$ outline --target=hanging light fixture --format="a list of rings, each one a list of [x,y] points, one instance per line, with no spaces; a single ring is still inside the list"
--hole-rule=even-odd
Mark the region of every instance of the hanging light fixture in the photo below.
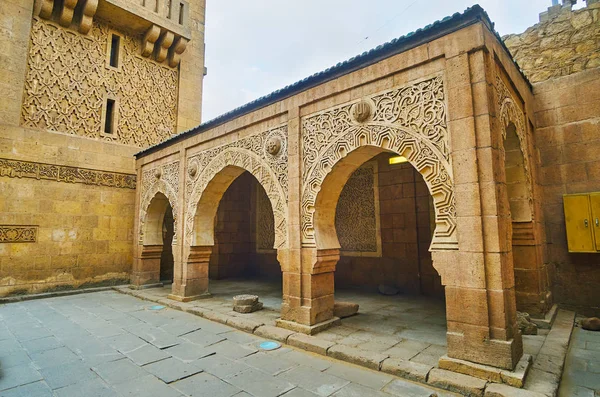
[[[408,160],[406,157],[402,156],[395,156],[389,158],[389,164],[392,165],[396,164],[400,164],[408,162]]]

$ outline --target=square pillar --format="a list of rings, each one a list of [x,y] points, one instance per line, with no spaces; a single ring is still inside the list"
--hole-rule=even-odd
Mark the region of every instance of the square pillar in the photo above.
[[[277,326],[308,334],[314,334],[340,323],[340,319],[333,316],[334,300],[334,275],[335,267],[340,258],[339,249],[319,250],[315,248],[302,248],[302,262],[300,266],[284,268],[283,277],[283,293],[284,299],[282,306],[281,319],[277,321]]]
[[[210,258],[213,246],[192,246],[186,249],[190,252],[187,256],[187,261],[183,263],[183,266],[175,266],[176,272],[172,288],[172,293],[167,297],[170,299],[186,302],[202,298],[209,297],[208,286],[209,280],[208,275]]]
[[[136,287],[150,286],[154,286],[160,283],[160,264],[163,245],[144,245],[139,247],[139,257],[135,258],[131,279],[131,284]]]

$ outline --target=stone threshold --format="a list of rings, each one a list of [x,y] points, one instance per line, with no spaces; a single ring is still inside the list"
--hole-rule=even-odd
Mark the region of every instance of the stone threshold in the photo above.
[[[468,396],[483,397],[554,397],[559,385],[546,385],[544,381],[534,382],[536,386],[531,389],[527,388],[527,381],[524,389],[501,383],[495,383],[489,380],[420,363],[390,357],[385,354],[367,351],[321,339],[299,332],[266,324],[237,316],[233,316],[197,306],[192,302],[182,302],[157,297],[142,290],[137,290],[122,286],[112,288],[118,292],[156,303],[205,318],[265,338],[275,340],[284,344],[307,351],[393,375],[402,378]],[[512,385],[521,384],[526,372],[523,367],[529,368],[531,361],[531,356],[525,354],[521,364],[521,374],[513,374],[509,371],[502,371],[511,379],[520,379]],[[530,373],[535,371],[536,360]],[[564,325],[566,321],[556,321]],[[561,338],[561,346],[565,342]],[[552,348],[550,343],[548,349]]]
[[[0,298],[0,304],[14,303],[19,302],[25,301],[58,297],[75,295],[87,293],[101,292],[106,291],[111,291],[117,288],[126,288],[129,286],[126,284],[119,284],[121,285],[116,285],[100,287],[86,288],[76,289],[72,289],[61,291],[56,291],[34,294],[16,295],[5,297]]]

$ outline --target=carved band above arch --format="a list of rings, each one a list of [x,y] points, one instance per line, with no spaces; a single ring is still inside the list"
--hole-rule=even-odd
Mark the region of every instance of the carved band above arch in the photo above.
[[[177,227],[179,180],[179,160],[171,163],[143,170],[140,196],[141,198],[140,204],[139,245],[143,244],[144,238],[144,227],[148,209],[153,198],[159,193],[164,194],[167,198],[172,209],[174,221],[174,229],[173,244],[177,244]]]
[[[185,229],[185,238],[186,244],[191,246],[194,242],[194,221],[200,200],[210,182],[222,171],[228,167],[236,167],[249,172],[256,178],[265,191],[272,205],[275,223],[275,248],[284,248],[287,244],[287,163],[288,159],[287,142],[287,125],[253,135],[239,140],[230,144],[203,151],[188,158],[187,163]]]
[[[304,247],[316,247],[315,222],[314,215],[317,196],[327,175],[340,160],[353,151],[361,147],[372,146],[404,156],[422,175],[434,200],[436,227],[431,246],[431,250],[457,249],[456,214],[452,170],[450,162],[446,113],[446,102],[442,75],[368,97],[358,102],[347,104],[305,117],[302,121],[303,164],[302,217],[302,242]]]

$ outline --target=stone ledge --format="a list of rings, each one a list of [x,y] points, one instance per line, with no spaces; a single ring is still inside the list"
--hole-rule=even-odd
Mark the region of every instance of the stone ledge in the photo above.
[[[509,371],[494,367],[453,358],[446,356],[441,357],[439,361],[439,368],[479,378],[488,381],[496,383],[503,383],[519,388],[523,387],[524,381],[531,366],[532,360],[532,356],[528,354],[524,354],[513,371]]]
[[[494,384],[489,384],[485,391],[484,397],[547,397],[543,394],[539,393],[509,386],[504,384],[492,383]]]
[[[11,303],[55,297],[75,295],[87,293],[100,292],[106,291],[115,290],[119,288],[127,288],[127,285],[123,285],[119,286],[112,286],[100,287],[77,289],[61,291],[57,291],[40,293],[36,294],[16,295],[5,297],[0,298],[0,304]]]
[[[213,296],[209,293],[205,293],[203,294],[194,296],[186,297],[170,294],[166,297],[169,299],[181,302],[190,302],[195,300],[211,298],[209,297]]]
[[[264,325],[264,323],[259,322],[244,318],[231,316],[227,320],[226,324],[250,333],[252,333],[259,327]]]
[[[289,337],[294,334],[294,332],[281,328],[273,326],[267,325],[263,325],[254,330],[254,334],[266,338],[276,340],[283,343],[287,343]]]
[[[423,383],[426,383],[428,373],[429,373],[433,366],[410,361],[408,361],[396,358],[388,358],[383,361],[381,367],[381,371],[387,373],[403,378]]]
[[[327,355],[327,350],[331,347],[335,345],[335,343],[326,341],[307,335],[301,333],[297,333],[289,336],[287,342],[289,345],[293,346],[312,352],[323,355]]]
[[[470,397],[479,397],[483,396],[487,381],[474,377],[441,369],[435,368],[430,371],[428,378],[428,384],[444,389],[455,392],[457,392]]]
[[[337,317],[332,318],[332,319],[310,326],[305,325],[290,321],[279,319],[276,320],[276,326],[296,332],[301,333],[308,335],[314,335],[325,330],[337,325],[341,324],[341,320]]]
[[[390,356],[380,353],[366,351],[346,345],[337,344],[327,349],[327,355],[331,357],[376,370],[380,370],[381,363]]]
[[[554,304],[546,314],[544,318],[543,319],[531,317],[531,322],[533,322],[540,329],[551,329],[552,326],[558,312],[558,308],[557,304]]]

